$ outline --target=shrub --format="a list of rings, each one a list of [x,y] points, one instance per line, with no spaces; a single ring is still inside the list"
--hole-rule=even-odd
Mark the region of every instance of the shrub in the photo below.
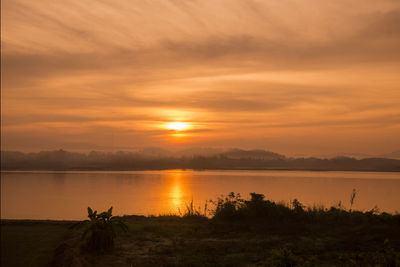
[[[225,220],[236,219],[242,217],[242,209],[245,205],[245,200],[241,198],[240,194],[236,194],[232,191],[228,196],[224,197],[219,197],[216,201],[210,200],[210,204],[211,202],[215,207],[215,208],[212,212],[212,213],[216,219],[221,219]]]
[[[232,192],[226,197],[222,197],[215,201],[210,201],[215,205],[215,209],[213,212],[215,219],[230,220],[240,220],[244,219],[249,220],[278,220],[290,216],[295,213],[295,212],[285,205],[267,200],[263,199],[266,197],[262,194],[250,193],[250,200],[245,200],[240,197],[240,194],[236,194]],[[297,212],[303,211],[303,207],[301,203],[295,200],[294,204]]]
[[[118,228],[126,232],[128,228],[124,222],[120,218],[112,216],[112,206],[108,211],[97,214],[97,210],[93,211],[89,206],[88,209],[88,216],[89,220],[85,220],[78,223],[73,226],[73,228],[84,228],[82,235],[82,239],[85,240],[84,249],[91,251],[106,251],[114,249],[114,238],[116,237],[117,229]]]

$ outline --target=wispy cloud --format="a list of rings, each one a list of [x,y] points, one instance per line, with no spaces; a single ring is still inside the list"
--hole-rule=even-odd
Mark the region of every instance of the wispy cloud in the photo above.
[[[361,144],[353,148],[362,151],[370,149],[381,152],[400,146],[399,140],[381,141],[378,137],[400,134],[399,125],[400,79],[398,74],[400,70],[400,4],[397,0],[316,1],[263,1],[249,0],[199,1],[178,1],[74,0],[66,2],[54,1],[4,0],[2,4],[2,65],[3,73],[2,90],[3,146],[10,149],[27,147],[66,146],[86,143],[85,147],[107,147],[107,134],[93,138],[99,130],[120,135],[120,147],[151,144],[175,145],[158,126],[166,121],[179,120],[192,121],[195,126],[192,138],[187,140],[186,144],[224,144],[229,145],[274,146],[268,140],[286,149],[285,140],[296,149],[300,146],[287,136],[289,127],[298,129],[293,134],[305,142],[304,148],[313,141],[307,135],[329,142],[319,148],[335,150],[338,142],[356,142],[362,129],[374,145],[368,148]],[[336,138],[331,134],[339,129],[346,138]]]

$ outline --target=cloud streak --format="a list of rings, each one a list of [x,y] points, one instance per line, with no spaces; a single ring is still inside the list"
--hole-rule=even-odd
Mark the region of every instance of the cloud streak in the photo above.
[[[52,1],[5,0],[2,4],[2,64],[3,74],[2,89],[3,147],[10,149],[39,148],[52,145],[87,144],[83,147],[107,147],[106,139],[92,137],[99,128],[122,135],[120,147],[144,146],[155,143],[165,147],[176,145],[160,127],[163,122],[181,120],[191,122],[195,125],[192,138],[185,141],[187,145],[223,143],[229,139],[232,146],[272,147],[261,140],[273,140],[277,145],[291,140],[287,135],[287,128],[296,128],[296,135],[305,142],[304,148],[313,141],[303,137],[312,132],[318,132],[314,138],[330,141],[319,149],[335,150],[338,142],[356,142],[362,129],[374,145],[367,148],[362,144],[353,148],[356,152],[381,153],[400,146],[399,139],[382,143],[377,137],[400,134],[398,121],[400,96],[400,55],[397,50],[400,45],[400,3],[395,0],[372,1],[367,0],[323,2],[319,1],[238,1],[178,1],[74,0],[66,2]],[[346,137],[335,140],[334,133],[338,127]],[[142,140],[140,144],[131,140]],[[293,143],[293,149],[300,147]]]

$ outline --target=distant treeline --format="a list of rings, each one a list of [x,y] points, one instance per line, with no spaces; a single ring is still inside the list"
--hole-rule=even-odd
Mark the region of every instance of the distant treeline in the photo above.
[[[331,171],[400,171],[400,160],[381,158],[372,158],[358,159],[346,157],[338,157],[330,159],[310,158],[288,158],[279,154],[262,150],[242,150],[236,149],[215,155],[201,156],[197,155],[189,156],[150,156],[139,153],[131,152],[118,152],[114,153],[104,152],[91,152],[87,154],[83,153],[70,152],[62,150],[50,151],[43,151],[36,153],[26,153],[6,151],[1,151],[1,169],[4,170],[152,170],[175,169],[194,169],[198,170],[202,169],[223,170],[308,170]]]

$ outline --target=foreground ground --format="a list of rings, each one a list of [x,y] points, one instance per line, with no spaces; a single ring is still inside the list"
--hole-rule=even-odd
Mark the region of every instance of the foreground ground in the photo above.
[[[372,211],[362,213],[333,208],[322,210],[306,210],[297,204],[290,208],[261,199],[255,194],[253,200],[236,203],[233,198],[221,202],[215,211],[214,217],[210,219],[192,211],[183,216],[160,216],[156,217],[128,216],[122,217],[130,230],[118,236],[115,241],[115,248],[109,252],[82,252],[81,232],[69,228],[74,222],[38,221],[2,221],[1,236],[1,266],[191,266],[400,266],[400,215],[376,214]]]
[[[371,266],[381,263],[388,263],[380,266],[396,266],[400,249],[400,227],[382,224],[370,225],[331,225],[324,227],[298,227],[292,224],[266,227],[261,231],[248,226],[234,223],[217,224],[206,219],[196,218],[160,217],[150,218],[130,216],[125,218],[130,229],[128,233],[117,238],[116,248],[111,252],[99,255],[95,254],[81,254],[75,245],[81,241],[74,231],[68,229],[69,223],[44,221],[25,221],[3,222],[1,241],[1,266],[47,266],[52,260],[54,265],[92,266],[202,266],[206,265],[237,266],[253,265],[268,266],[322,266],[367,266],[370,262]],[[389,264],[392,259],[394,265]]]
[[[52,259],[56,247],[63,241],[64,237],[68,231],[68,227],[72,222],[42,221],[29,221],[19,220],[13,221],[3,220],[1,223],[1,262],[0,266],[46,266]]]

